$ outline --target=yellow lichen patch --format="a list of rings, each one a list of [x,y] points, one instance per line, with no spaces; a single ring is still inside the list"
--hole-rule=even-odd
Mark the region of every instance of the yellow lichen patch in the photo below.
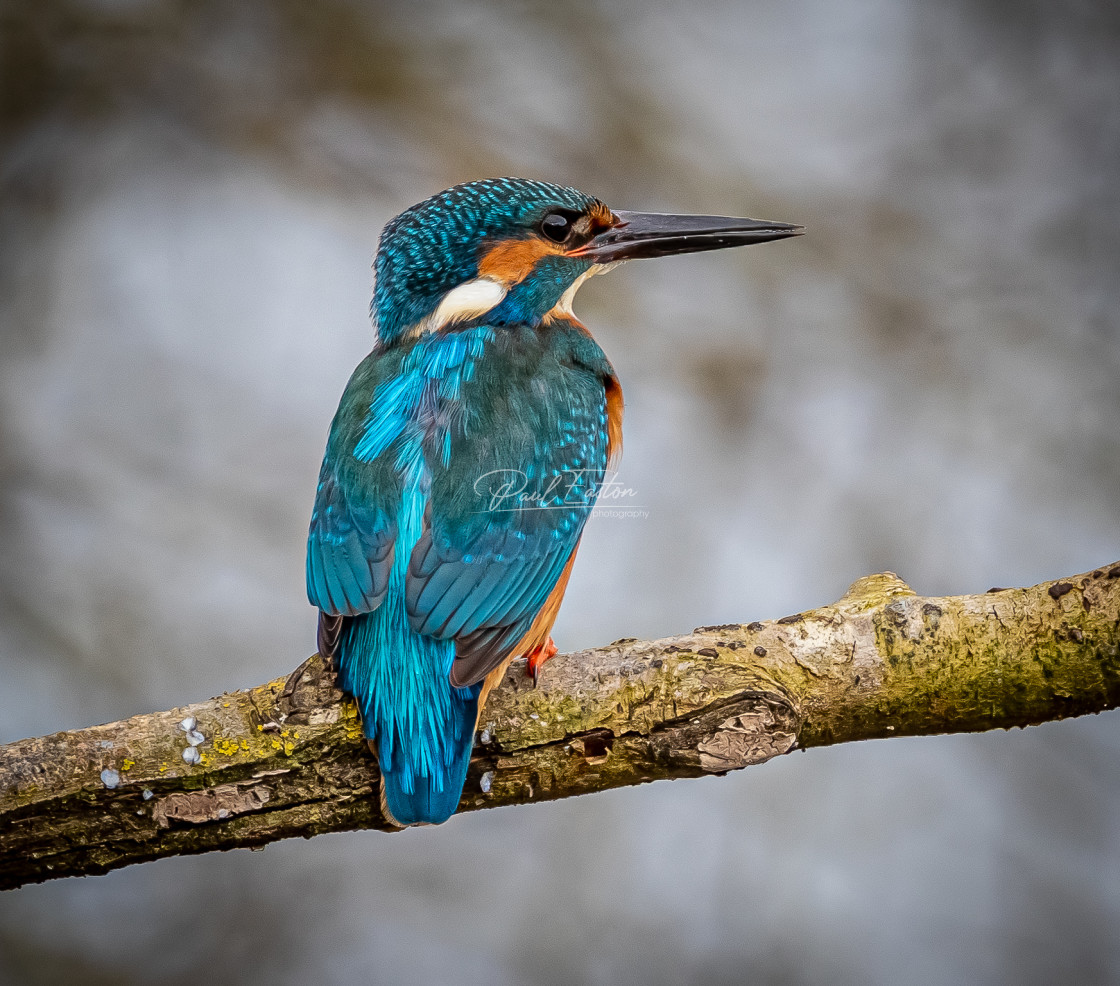
[[[270,744],[272,749],[281,752],[286,756],[291,756],[297,746],[287,730],[284,730],[279,736],[273,735]]]
[[[341,719],[347,740],[360,741],[362,737],[361,721],[359,712],[356,704],[352,698],[347,697],[341,704]]]
[[[122,762],[122,771],[128,771],[135,765],[135,761],[127,758]]]
[[[214,751],[225,756],[230,757],[234,755],[241,749],[247,749],[248,745],[246,741],[242,740],[240,745],[237,741],[228,739],[223,737],[219,738],[216,737],[213,742],[213,747]]]

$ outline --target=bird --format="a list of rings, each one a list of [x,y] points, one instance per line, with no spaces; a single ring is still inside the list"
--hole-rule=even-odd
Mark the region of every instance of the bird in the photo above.
[[[571,308],[582,283],[626,261],[766,242],[800,234],[800,225],[740,218],[613,211],[597,198],[569,187],[538,180],[498,178],[459,183],[405,210],[384,226],[374,261],[374,348],[353,372],[331,423],[309,528],[305,575],[309,602],[318,609],[317,646],[359,708],[364,734],[379,763],[381,811],[397,827],[445,822],[459,806],[482,706],[514,658],[526,657],[533,677],[556,651],[551,634],[584,530],[605,475],[622,450],[623,395],[613,365]]]

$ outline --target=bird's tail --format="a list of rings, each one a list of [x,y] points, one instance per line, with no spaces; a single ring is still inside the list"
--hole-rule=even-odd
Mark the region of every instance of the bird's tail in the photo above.
[[[342,688],[356,697],[362,714],[364,733],[377,750],[382,777],[381,804],[388,819],[400,826],[442,823],[454,813],[459,804],[473,746],[481,683],[464,688],[452,687],[448,677],[455,644],[413,633],[392,611],[395,600],[387,600],[377,611],[348,620],[339,642],[339,663]]]
[[[444,676],[443,680],[451,693],[451,717],[447,724],[449,761],[438,765],[430,772],[415,769],[407,756],[399,757],[387,752],[384,735],[378,737],[378,752],[382,770],[381,804],[384,814],[397,825],[438,824],[448,819],[456,810],[460,801],[472,750],[478,705],[478,687],[462,689],[452,688]]]

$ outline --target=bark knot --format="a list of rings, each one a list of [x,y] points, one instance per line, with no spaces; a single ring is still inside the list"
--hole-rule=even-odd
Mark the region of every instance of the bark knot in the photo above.
[[[763,762],[790,751],[796,743],[796,729],[768,702],[753,712],[733,716],[721,722],[712,736],[698,745],[701,769],[711,772],[723,772]]]
[[[161,799],[153,810],[153,818],[161,828],[169,828],[172,823],[199,824],[225,819],[232,816],[258,810],[271,799],[271,793],[265,785],[257,784],[246,788],[235,785],[225,785],[204,790],[172,793]]]

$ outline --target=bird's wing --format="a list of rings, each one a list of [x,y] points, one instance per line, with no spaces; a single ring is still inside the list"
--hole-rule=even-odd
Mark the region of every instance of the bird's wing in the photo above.
[[[329,460],[323,463],[308,538],[306,569],[307,592],[310,602],[326,614],[336,616],[351,616],[376,609],[386,594],[394,553],[396,524],[376,505],[346,496],[344,483]]]
[[[456,641],[456,658],[451,671],[451,683],[461,687],[478,681],[510,655],[554,590],[574,552],[601,485],[606,465],[608,442],[606,396],[602,377],[574,369],[562,372],[553,367],[556,378],[542,382],[539,376],[520,381],[508,373],[499,388],[486,388],[485,370],[480,371],[483,399],[476,407],[466,401],[463,426],[451,443],[449,454],[433,464],[431,491],[424,530],[411,555],[406,580],[406,606],[412,628],[418,632]]]
[[[456,657],[451,670],[451,682],[460,688],[478,681],[510,655],[548,599],[574,551],[590,507],[567,511],[560,527],[525,516],[517,528],[488,532],[470,541],[468,551],[461,552],[453,543],[443,543],[437,529],[424,532],[411,557],[407,580],[406,601],[410,622],[416,631],[456,641]],[[547,511],[550,521],[562,511]]]
[[[367,428],[372,400],[379,386],[399,373],[399,356],[375,350],[356,369],[344,393],[332,425],[321,470],[308,536],[306,577],[308,600],[328,616],[352,616],[377,609],[387,592],[397,533],[395,506],[400,499],[400,481],[389,456],[373,456],[368,462],[353,454]]]

